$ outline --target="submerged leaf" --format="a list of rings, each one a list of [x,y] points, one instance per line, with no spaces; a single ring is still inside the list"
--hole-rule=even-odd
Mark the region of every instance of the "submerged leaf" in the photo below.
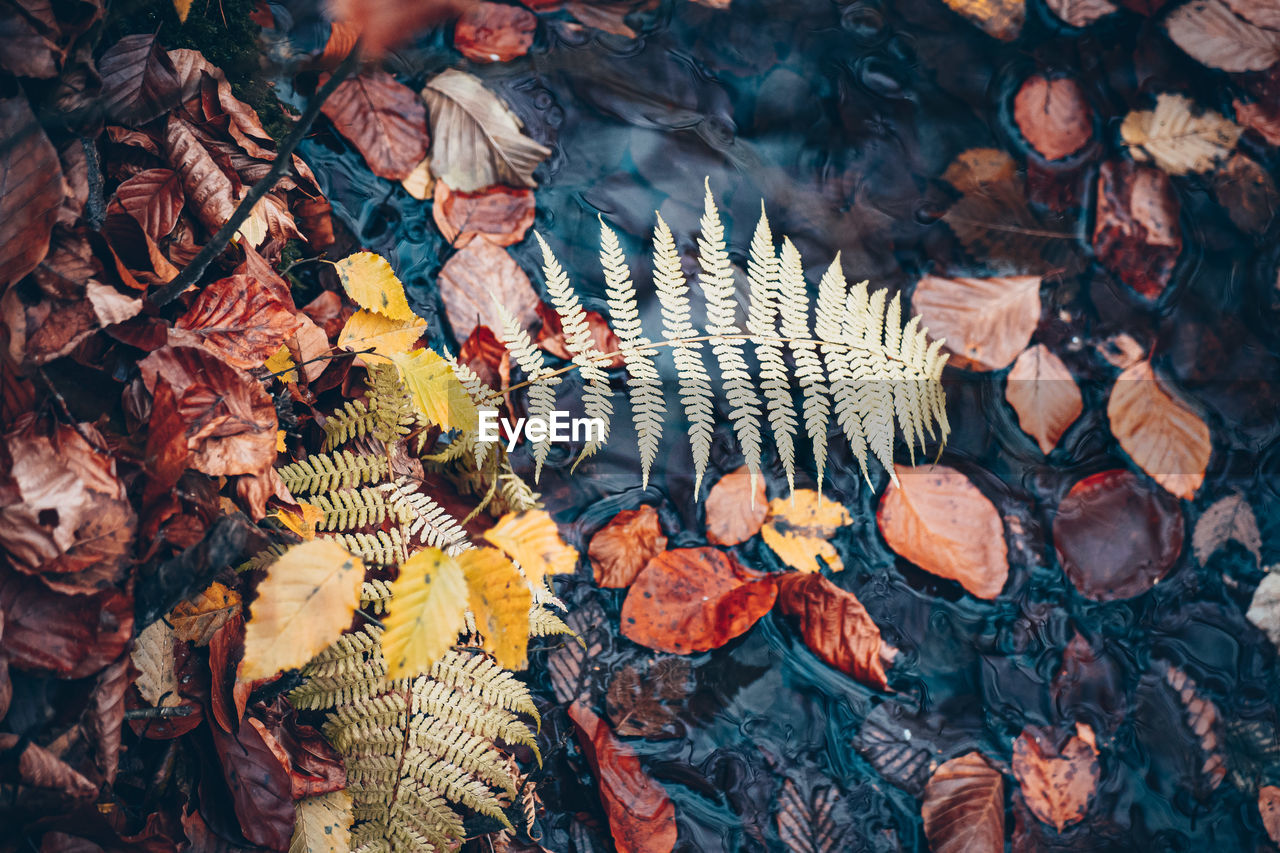
[[[1083,819],[1096,791],[1100,774],[1097,751],[1092,743],[1076,735],[1066,736],[1055,729],[1027,726],[1013,744],[1012,770],[1020,785],[1025,802],[1038,819],[1055,827],[1059,832]],[[1085,725],[1086,732],[1091,740],[1092,734]]]
[[[464,342],[478,324],[493,330],[504,329],[503,319],[495,304],[500,303],[518,322],[522,329],[527,329],[536,321],[539,299],[526,274],[504,249],[482,240],[475,240],[449,258],[439,273],[438,280],[440,295],[450,327],[457,341]]]
[[[844,566],[830,541],[840,527],[850,524],[853,518],[840,502],[822,498],[821,494],[812,489],[798,489],[793,492],[791,498],[777,498],[770,502],[768,519],[761,529],[762,539],[785,564],[802,572],[816,572],[823,566],[833,572],[843,571]]]
[[[475,62],[505,62],[526,54],[533,41],[538,19],[523,7],[490,2],[469,3],[454,25],[454,47],[467,58]]]
[[[945,0],[948,6],[971,21],[989,35],[1003,41],[1012,41],[1019,36],[1026,17],[1025,0]]]
[[[923,325],[933,340],[945,339],[944,348],[953,355],[949,362],[957,366],[980,371],[1001,369],[1008,366],[1027,345],[1039,321],[1041,310],[1039,291],[1041,280],[1039,276],[1015,276],[999,278],[946,278],[926,274],[917,284],[911,300],[912,310],[921,316]]]
[[[1206,66],[1232,72],[1263,71],[1280,62],[1280,32],[1255,25],[1233,14],[1232,9],[1220,0],[1191,0],[1172,11],[1163,23],[1172,40],[1189,55]],[[1252,5],[1235,0],[1239,6],[1247,8]],[[1275,22],[1280,24],[1280,15],[1275,15]]]
[[[1023,352],[1017,359],[1006,378],[1006,399],[1018,415],[1020,427],[1036,441],[1043,453],[1047,455],[1055,448],[1060,438],[1083,412],[1083,399],[1069,368],[1043,344],[1036,344]]]
[[[1079,152],[1093,137],[1093,117],[1092,110],[1079,83],[1072,77],[1048,77],[1038,74],[1027,78],[1022,84],[1014,100],[1014,117],[1020,131],[1033,149],[1048,160],[1062,159]]]
[[[1150,299],[1156,299],[1169,283],[1183,244],[1180,225],[1178,221],[1180,206],[1168,175],[1158,169],[1122,160],[1105,162],[1100,168],[1097,183],[1096,220],[1092,239],[1094,250],[1100,262],[1138,293]]]
[[[1143,360],[1129,367],[1118,377],[1108,400],[1107,413],[1112,432],[1125,452],[1149,475],[1172,494],[1191,500],[1203,481],[1212,451],[1210,431],[1200,416],[1160,386],[1149,360]]]
[[[730,546],[741,544],[759,532],[770,510],[770,505],[767,501],[764,477],[753,478],[749,469],[745,465],[722,476],[711,488],[705,503],[707,541],[712,545]]]
[[[651,506],[645,505],[633,510],[623,510],[591,538],[588,548],[588,554],[596,584],[601,587],[624,588],[630,585],[651,558],[666,549],[667,539],[663,534],[657,511]]]
[[[1209,110],[1193,112],[1194,103],[1184,95],[1160,93],[1154,109],[1129,113],[1121,126],[1121,135],[1134,159],[1141,162],[1152,162],[1170,174],[1179,175],[1209,171],[1234,148],[1241,132],[1239,127],[1219,113]],[[1195,0],[1196,4],[1211,0]]]
[[[1204,511],[1195,524],[1192,541],[1193,553],[1200,564],[1205,565],[1214,553],[1231,541],[1237,542],[1252,554],[1256,561],[1261,564],[1261,538],[1256,517],[1252,508],[1242,494],[1230,494],[1218,500]]]
[[[922,806],[924,830],[932,853],[1000,853],[1005,849],[1004,826],[1004,785],[1002,776],[979,752],[970,752],[945,762],[936,769],[926,786]]]

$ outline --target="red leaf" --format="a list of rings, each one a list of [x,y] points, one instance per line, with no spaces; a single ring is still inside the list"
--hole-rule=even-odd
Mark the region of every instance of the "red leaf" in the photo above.
[[[769,575],[760,576],[744,568],[731,556],[714,548],[702,547],[666,551],[652,558],[635,579],[623,604],[621,615],[621,634],[636,642],[656,650],[683,654],[717,648],[750,629],[774,604],[777,594],[775,578]]]
[[[1102,165],[1098,176],[1096,221],[1093,237],[1094,249],[1101,263],[1137,292],[1150,299],[1158,297],[1168,283],[1182,247],[1182,238],[1178,221],[1179,204],[1168,175],[1158,169],[1125,161],[1107,161]]]
[[[1233,104],[1238,122],[1245,127],[1254,130],[1269,144],[1273,146],[1280,146],[1280,105],[1270,104],[1264,101],[1255,103],[1247,103],[1241,99],[1234,99]]]
[[[495,185],[473,193],[454,192],[441,180],[436,180],[431,214],[443,236],[453,247],[462,248],[478,237],[498,246],[510,246],[523,240],[535,217],[536,205],[532,190]]]
[[[539,301],[535,307],[536,313],[542,321],[542,325],[535,339],[535,343],[543,350],[559,358],[568,360],[572,357],[565,345],[563,330],[559,316],[552,307],[543,302]],[[589,328],[595,348],[603,354],[614,353],[606,367],[613,368],[622,366],[625,360],[619,351],[621,343],[602,315],[593,311],[584,311],[585,319]]]
[[[166,123],[164,143],[166,158],[181,177],[184,191],[191,210],[210,233],[215,232],[230,219],[235,209],[239,195],[239,176],[233,181],[234,170],[219,164],[194,131],[191,125],[176,114],[171,112]]]
[[[263,722],[281,750],[276,754],[289,769],[292,786],[292,796],[295,801],[305,797],[316,796],[345,788],[348,779],[342,757],[315,728],[298,722],[296,713],[281,696],[263,712]]]
[[[646,505],[633,510],[625,510],[619,513],[592,537],[588,549],[588,556],[591,563],[596,584],[601,587],[623,588],[629,586],[652,557],[666,549],[667,538],[663,535],[656,510],[651,506]]]
[[[235,812],[245,837],[255,844],[275,850],[287,850],[293,833],[295,815],[289,771],[276,755],[274,739],[261,721],[249,716],[234,735],[215,725],[209,727],[222,767],[224,777],[230,790]]]
[[[1093,118],[1092,111],[1078,81],[1068,77],[1049,78],[1038,74],[1026,79],[1017,93],[1014,103],[1014,117],[1020,131],[1034,150],[1048,160],[1062,159],[1080,151],[1091,140],[1093,133]]]
[[[427,153],[429,139],[425,105],[419,95],[384,72],[373,70],[342,82],[323,104],[322,111],[333,123],[338,132],[358,150],[376,176],[398,181],[408,176]]]
[[[131,640],[134,617],[132,599],[123,593],[111,590],[93,595],[64,595],[51,591],[38,581],[6,571],[0,574],[0,610],[5,611],[4,632],[0,640],[0,651],[7,655],[11,664],[18,669],[51,674],[66,678],[82,678],[98,672],[121,656]]]
[[[234,734],[239,728],[244,717],[251,685],[239,681],[236,676],[237,668],[243,656],[243,634],[244,622],[242,614],[236,614],[215,632],[209,643],[209,664],[211,676],[210,706],[215,723],[225,731]]]
[[[1069,735],[1053,728],[1027,726],[1013,744],[1012,769],[1027,805],[1039,820],[1054,826],[1059,832],[1083,819],[1097,787],[1100,771],[1096,749],[1089,741],[1077,735]],[[1092,731],[1085,725],[1083,729],[1091,739]]]
[[[388,49],[408,42],[421,31],[454,17],[468,6],[463,0],[415,0],[409,3],[402,0],[335,0],[329,6],[329,12],[335,20],[351,24],[360,29],[364,56],[373,59],[381,57]]]
[[[707,540],[711,545],[732,546],[746,541],[759,532],[769,512],[769,503],[766,496],[764,475],[757,476],[754,497],[751,492],[750,474],[746,465],[738,469],[722,476],[711,489],[705,504]]]
[[[25,276],[43,259],[49,248],[51,234],[63,198],[62,175],[57,153],[31,110],[25,96],[0,99],[0,139],[6,140],[0,156],[0,290]]]
[[[192,344],[204,346],[231,365],[244,370],[260,367],[300,326],[291,297],[267,280],[257,276],[238,274],[214,282],[203,288],[194,304],[175,324],[175,329],[190,331],[192,336],[176,335],[175,342],[184,342],[189,336]]]
[[[458,357],[459,362],[468,366],[491,388],[498,390],[505,384],[502,380],[504,365],[507,359],[507,350],[498,338],[487,326],[477,325],[460,348]]]
[[[454,47],[473,62],[505,62],[525,54],[532,43],[537,20],[533,14],[518,6],[487,2],[470,3],[456,22],[454,32]]]
[[[778,603],[782,612],[789,616],[798,617],[801,633],[807,646],[829,664],[861,682],[883,690],[889,690],[884,666],[896,656],[896,649],[883,643],[878,627],[854,594],[839,587],[819,574],[786,574],[778,580]]]
[[[115,199],[127,213],[132,216],[152,239],[157,241],[168,235],[176,224],[185,202],[180,177],[171,169],[150,169],[137,174],[121,183],[117,189]]]
[[[439,273],[438,280],[440,294],[450,326],[457,341],[465,341],[477,325],[484,325],[492,329],[502,329],[502,321],[495,307],[495,300],[500,301],[525,329],[529,328],[537,316],[538,297],[524,272],[504,249],[483,240],[474,240],[449,259]]]
[[[84,799],[97,795],[98,787],[89,780],[47,750],[33,743],[27,743],[24,749],[16,756],[5,756],[6,763],[13,762],[17,767],[17,774],[21,784],[57,791],[75,799]],[[21,739],[17,734],[0,733],[0,754],[15,748]]]
[[[936,769],[926,786],[922,806],[924,830],[932,853],[1001,853],[1005,850],[1004,831],[1004,787],[1002,775],[977,752],[970,752],[945,762]]]
[[[1132,597],[1145,592],[1167,573],[1176,561],[1183,544],[1183,520],[1177,501],[1165,493],[1148,487],[1129,471],[1116,469],[1097,473],[1077,482],[1059,505],[1053,527],[1054,546],[1063,570],[1082,595],[1097,601],[1108,601]]]
[[[101,100],[106,113],[115,120],[131,124],[142,125],[166,112],[177,103],[181,90],[181,84],[168,54],[159,47],[154,33],[140,33],[124,37],[105,52],[99,60],[98,69],[102,79]]]
[[[143,508],[150,507],[176,484],[186,469],[189,456],[186,436],[187,424],[180,414],[172,387],[162,378],[158,378],[154,391],[146,445],[145,468],[149,476],[143,494]]]
[[[668,853],[674,848],[678,833],[674,815],[674,806],[664,789],[645,773],[638,759],[584,703],[574,702],[567,710],[578,731],[580,745],[598,781],[598,788],[618,853]]]

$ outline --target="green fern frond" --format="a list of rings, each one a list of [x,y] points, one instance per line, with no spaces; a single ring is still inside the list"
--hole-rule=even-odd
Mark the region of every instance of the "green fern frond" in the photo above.
[[[377,425],[377,415],[367,407],[365,400],[351,400],[344,403],[342,408],[334,412],[327,418],[322,426],[325,437],[323,449],[327,451],[353,440],[372,433]]]
[[[282,555],[289,546],[281,543],[272,543],[246,561],[236,567],[237,573],[264,569]]]
[[[328,492],[340,489],[348,489],[377,481],[389,473],[389,460],[384,456],[353,453],[347,449],[329,454],[316,454],[280,468],[278,473],[285,485],[294,496],[304,496],[319,492]]]
[[[347,532],[370,526],[381,525],[388,519],[397,524],[405,524],[411,520],[412,514],[409,508],[394,501],[384,487],[364,487],[357,489],[342,489],[327,493],[313,495],[311,501],[322,513],[316,530],[330,532]]]

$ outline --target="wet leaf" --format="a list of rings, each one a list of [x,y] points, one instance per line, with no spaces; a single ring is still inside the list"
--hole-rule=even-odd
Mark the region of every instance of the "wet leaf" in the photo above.
[[[827,663],[863,683],[881,690],[889,690],[885,666],[896,654],[896,649],[883,643],[879,628],[854,594],[837,586],[825,577],[815,574],[803,575],[787,574],[778,580],[778,605],[784,614],[797,618],[804,643]]]
[[[583,703],[575,702],[567,709],[578,731],[581,747],[596,777],[600,797],[618,853],[670,853],[674,848],[677,838],[674,805],[662,787],[645,773],[634,753],[614,735],[602,721]]]
[[[214,725],[209,727],[242,832],[250,842],[275,850],[287,850],[293,835],[295,815],[288,768],[283,764],[272,747],[276,745],[273,737],[261,721],[248,716],[233,735]]]
[[[352,821],[352,800],[350,794],[343,790],[303,799],[296,802],[296,818],[294,832],[289,848],[289,853],[347,853],[350,849],[350,829]]]
[[[1026,15],[1025,0],[946,0],[947,5],[953,10],[967,18],[990,36],[1003,41],[1011,41],[1017,38],[1021,31]]]
[[[206,285],[188,311],[175,322],[175,329],[191,332],[191,336],[178,336],[178,341],[187,340],[196,345],[202,345],[236,368],[247,370],[259,367],[297,331],[301,324],[289,293],[270,282],[251,275],[237,274]]]
[[[937,767],[933,749],[926,738],[916,737],[904,718],[905,710],[899,703],[886,701],[877,705],[863,721],[853,741],[854,748],[886,779],[917,797],[922,794],[931,774]]]
[[[823,498],[817,491],[809,489],[796,489],[790,498],[777,498],[769,503],[769,515],[760,532],[764,541],[785,564],[801,572],[815,572],[824,566],[832,572],[842,571],[844,567],[831,541],[839,527],[850,524],[852,520],[848,512],[840,502]]]
[[[856,823],[847,803],[834,785],[809,785],[807,794],[790,778],[784,779],[777,801],[776,821],[779,837],[787,853],[836,853],[843,850],[856,849],[858,840],[854,831]]]
[[[1268,785],[1260,788],[1258,794],[1258,805],[1261,817],[1268,836],[1275,844],[1280,844],[1280,787]]]
[[[421,319],[409,307],[403,286],[385,258],[372,252],[360,252],[344,258],[336,263],[337,272],[344,288],[353,301],[363,309],[380,314],[389,319],[397,321],[417,321]]]
[[[571,574],[576,570],[579,553],[563,541],[555,522],[545,510],[536,509],[504,514],[495,525],[485,530],[483,537],[503,551],[522,568],[530,583],[535,586],[542,586],[544,578],[553,575]]]
[[[890,484],[881,499],[877,516],[878,525],[889,546],[899,555],[931,573],[958,582],[972,595],[989,600],[998,597],[1008,577],[1009,564],[1003,526],[995,506],[960,471],[941,465],[913,467],[898,465],[895,470],[899,482]]]
[[[1035,439],[1042,452],[1047,455],[1055,448],[1061,437],[1083,411],[1082,396],[1069,369],[1056,355],[1043,344],[1036,344],[1020,354],[1006,378],[1005,398],[1017,413],[1022,430]]]
[[[1164,21],[1164,26],[1170,37],[1185,52],[1204,65],[1230,72],[1263,71],[1280,61],[1280,33],[1257,26],[1235,15],[1227,4],[1218,0],[1191,0],[1172,11]],[[1251,5],[1237,1],[1241,7]]]
[[[540,302],[526,274],[504,249],[481,240],[475,240],[449,258],[439,273],[438,282],[445,312],[456,341],[465,341],[478,324],[493,329],[502,329],[503,324],[494,302],[500,302],[527,330],[537,318],[536,306]]]
[[[1185,721],[1188,728],[1198,738],[1204,760],[1200,768],[1201,780],[1210,791],[1214,790],[1226,776],[1227,770],[1221,751],[1223,740],[1221,714],[1214,702],[1203,693],[1195,681],[1179,668],[1161,661],[1157,667],[1164,670],[1164,681],[1178,697],[1183,707]]]
[[[56,791],[74,799],[87,799],[98,794],[98,786],[47,750],[33,743],[27,742],[22,750],[15,755],[6,754],[6,762],[16,766],[18,780],[24,785]],[[15,734],[0,733],[0,753],[7,753],[24,740]]]
[[[0,99],[0,137],[6,141],[0,156],[0,289],[24,277],[44,258],[49,249],[51,235],[63,197],[62,175],[57,153],[29,106],[26,98],[20,94],[16,97]]]
[[[1251,623],[1264,632],[1275,647],[1280,648],[1280,573],[1268,571],[1254,591],[1246,617]]]
[[[587,599],[584,603],[574,607],[566,619],[566,623],[586,644],[566,643],[548,656],[547,668],[554,693],[558,702],[567,704],[581,700],[590,701],[592,692],[591,673],[604,650],[604,638],[607,634],[606,617],[599,603],[592,599]]]
[[[1179,203],[1168,176],[1158,169],[1138,165],[1126,160],[1105,162],[1100,168],[1097,186],[1097,207],[1093,241],[1094,250],[1100,262],[1138,293],[1150,299],[1157,298],[1169,282],[1183,244],[1179,222]]]
[[[388,49],[408,42],[422,31],[457,15],[467,4],[462,0],[418,0],[408,4],[400,0],[336,0],[328,11],[336,21],[355,28],[361,40],[364,56],[375,59],[380,58]]]
[[[1176,502],[1166,494],[1148,487],[1129,471],[1118,469],[1096,473],[1077,482],[1059,504],[1053,524],[1053,539],[1058,559],[1069,579],[1084,596],[1097,601],[1109,601],[1133,597],[1147,591],[1172,568],[1182,548],[1183,524],[1181,512]]]
[[[445,430],[475,431],[478,427],[478,411],[474,402],[456,375],[451,363],[432,350],[420,348],[408,353],[392,353],[390,359],[396,366],[417,412],[429,422]]]
[[[241,612],[241,599],[239,593],[215,582],[196,596],[177,605],[164,619],[172,626],[176,636],[197,646],[207,645],[214,633],[231,618]]]
[[[777,596],[777,588],[773,576],[759,576],[742,567],[733,557],[714,548],[703,547],[664,551],[649,561],[631,585],[621,611],[621,633],[629,639],[655,650],[683,654],[717,648],[745,632],[772,607]]]
[[[1066,736],[1057,729],[1027,726],[1013,744],[1012,769],[1026,803],[1032,812],[1042,822],[1053,825],[1059,832],[1083,819],[1096,791],[1100,774],[1097,751],[1093,744],[1075,735]]]
[[[1248,103],[1236,98],[1233,102],[1237,120],[1240,124],[1257,132],[1269,144],[1273,146],[1280,146],[1280,107],[1270,105],[1264,102]]]
[[[1151,162],[1170,174],[1179,175],[1209,171],[1229,154],[1238,140],[1242,129],[1219,113],[1207,109],[1197,111],[1191,99],[1183,95],[1160,93],[1154,109],[1129,112],[1121,126],[1121,135],[1132,157],[1139,162]],[[1194,6],[1211,0],[1194,0]]]
[[[681,737],[686,731],[684,723],[680,719],[681,703],[686,699],[691,687],[691,669],[687,661],[677,658],[662,658],[653,662],[643,676],[635,668],[628,666],[614,673],[610,681],[606,699],[609,715],[618,736],[662,739]]]
[[[169,169],[150,169],[141,172],[122,182],[116,190],[115,199],[127,213],[135,219],[151,239],[159,241],[173,230],[185,203],[181,180],[175,172]]]
[[[759,532],[770,510],[765,491],[765,477],[757,476],[753,488],[749,468],[745,465],[722,476],[711,488],[705,503],[707,542],[713,545],[732,546],[745,542]]]
[[[378,70],[368,70],[339,84],[322,106],[322,111],[333,123],[338,132],[356,148],[375,175],[397,181],[408,177],[427,154],[429,141],[425,107],[421,98],[390,75]]]
[[[537,21],[534,15],[522,7],[488,2],[477,2],[469,5],[456,21],[454,28],[454,47],[467,58],[475,62],[505,62],[527,53],[532,43]]]
[[[1231,541],[1237,542],[1252,554],[1259,565],[1261,565],[1261,537],[1253,509],[1241,494],[1230,494],[1216,501],[1202,513],[1195,526],[1192,541],[1193,553],[1200,564],[1205,565],[1214,553]]]
[[[476,618],[476,623],[485,639],[484,646],[505,669],[522,669],[526,665],[529,624],[528,614],[533,602],[529,585],[516,568],[501,552],[492,548],[474,548],[458,554],[457,561],[466,577],[470,607]]]
[[[946,339],[944,349],[953,354],[950,363],[963,368],[981,371],[1001,369],[1008,366],[1026,347],[1039,321],[1041,310],[1039,291],[1041,280],[1039,276],[1017,276],[998,278],[950,278],[928,275],[919,280],[912,297],[911,309],[921,317],[931,339]]]
[[[422,94],[429,108],[433,144],[431,153],[433,172],[457,192],[473,192],[497,183],[517,187],[534,187],[533,172],[551,151],[522,133],[520,120],[474,76],[455,69],[449,69],[429,80]]]
[[[980,753],[970,752],[945,762],[936,769],[926,786],[922,804],[924,830],[932,853],[999,853],[1004,850],[1004,784],[1002,775],[987,762]]]
[[[1107,0],[1047,0],[1047,5],[1060,19],[1074,27],[1085,27],[1097,20],[1118,11],[1117,7]]]
[[[134,35],[126,36],[106,50],[97,64],[102,78],[101,98],[107,115],[117,121],[138,125],[144,124],[166,112],[177,103],[181,92],[179,79],[168,54],[160,48],[154,33],[141,33]]]
[[[210,233],[214,233],[231,218],[237,205],[238,193],[237,183],[221,167],[187,122],[176,113],[170,113],[165,128],[164,147],[166,159],[181,178],[184,194],[189,203],[188,208]]]
[[[244,659],[240,669],[240,679],[247,682],[270,677],[283,670],[300,666],[339,637],[347,628],[358,603],[364,576],[364,564],[332,540],[317,539],[292,546],[267,568],[267,576],[259,585],[245,630]]]
[[[467,584],[462,571],[456,562],[437,548],[422,548],[401,564],[398,578],[391,584],[391,599],[384,622],[385,630],[382,639],[383,654],[387,660],[388,678],[411,678],[429,671],[433,663],[456,642],[464,626],[464,616],[468,602]]]
[[[366,363],[379,357],[389,361],[397,354],[408,353],[426,330],[426,321],[415,316],[412,320],[392,320],[379,313],[361,308],[350,316],[338,337],[337,347],[361,354],[361,360]]]
[[[431,214],[443,236],[453,247],[462,248],[478,237],[503,248],[518,243],[524,239],[535,218],[536,206],[533,191],[502,186],[492,186],[478,192],[466,193],[453,191],[444,181],[436,181]]]
[[[1107,411],[1112,432],[1123,449],[1144,471],[1172,494],[1190,501],[1201,485],[1212,451],[1211,433],[1202,419],[1184,403],[1165,390],[1155,376],[1149,361],[1144,360],[1132,365],[1119,375],[1109,397]]]
[[[1078,152],[1089,143],[1093,135],[1093,112],[1079,83],[1072,77],[1048,77],[1039,74],[1026,78],[1014,99],[1014,119],[1024,137],[1034,150],[1048,160],[1062,159]]]
[[[1234,153],[1213,177],[1213,192],[1215,198],[1238,228],[1249,234],[1260,235],[1266,232],[1280,207],[1280,195],[1270,174],[1258,163],[1240,153]]]
[[[0,574],[0,608],[4,613],[4,630],[0,638],[0,652],[7,656],[10,666],[16,669],[56,675],[63,678],[82,678],[96,673],[119,658],[126,650],[133,634],[133,604],[130,598],[114,589],[92,595],[64,595],[51,591],[37,579],[23,577],[10,571]]]
[[[176,639],[173,629],[163,620],[157,620],[141,632],[135,641],[131,656],[133,664],[139,673],[134,683],[143,699],[154,707],[177,706],[181,701],[175,665],[174,647]]]
[[[601,587],[622,588],[630,586],[636,576],[652,557],[666,549],[667,537],[663,535],[658,514],[652,506],[645,505],[636,509],[621,511],[593,536],[588,547],[588,554],[596,584]]]
[[[537,315],[542,320],[542,324],[534,338],[534,343],[544,351],[567,361],[572,359],[572,355],[566,347],[562,323],[554,308],[543,301],[539,301],[536,306]],[[621,355],[621,343],[602,315],[593,311],[582,311],[595,348],[602,354],[614,354],[604,365],[606,369],[622,367],[625,358]]]

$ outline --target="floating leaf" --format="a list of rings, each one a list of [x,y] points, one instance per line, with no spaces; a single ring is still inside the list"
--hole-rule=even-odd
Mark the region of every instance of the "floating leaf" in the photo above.
[[[1134,159],[1141,162],[1152,162],[1170,174],[1179,175],[1209,171],[1234,148],[1241,132],[1239,127],[1219,113],[1205,109],[1198,114],[1193,112],[1194,103],[1184,95],[1160,93],[1154,109],[1129,112],[1121,126],[1121,135]],[[1199,4],[1209,0],[1193,0]]]
[[[207,645],[214,633],[241,609],[241,599],[239,593],[215,582],[196,596],[177,605],[164,619],[173,627],[174,634],[178,639],[190,642],[197,646]]]
[[[710,490],[705,504],[707,541],[712,545],[730,546],[741,544],[759,532],[770,510],[766,495],[764,477],[752,477],[746,465],[722,476]]]
[[[504,329],[503,320],[496,307],[499,302],[527,330],[536,319],[539,300],[526,274],[504,249],[482,240],[475,240],[451,256],[439,273],[438,280],[440,295],[451,328],[457,341],[464,342],[478,325],[494,330]]]
[[[1118,7],[1107,0],[1047,0],[1047,5],[1060,19],[1074,27],[1085,27],[1097,20],[1118,11]]]
[[[1263,71],[1280,62],[1280,32],[1262,28],[1240,18],[1222,0],[1191,0],[1172,11],[1164,21],[1164,26],[1170,37],[1182,50],[1204,65],[1231,72]],[[1242,8],[1253,5],[1236,1]]]
[[[981,371],[1001,369],[1008,366],[1026,347],[1039,321],[1041,310],[1039,291],[1041,280],[1038,276],[1017,276],[998,278],[950,278],[928,275],[918,281],[912,297],[912,310],[921,316],[922,323],[933,340],[945,339],[945,349],[953,354],[950,363],[960,367]]]
[[[1280,573],[1269,571],[1262,579],[1253,594],[1246,617],[1251,623],[1264,632],[1276,647],[1280,649]]]
[[[1245,547],[1261,565],[1261,537],[1254,511],[1242,494],[1230,494],[1218,500],[1204,511],[1196,523],[1192,540],[1193,551],[1198,562],[1205,566],[1214,552],[1223,547],[1230,541],[1234,541]]]
[[[321,109],[341,135],[357,149],[375,175],[397,181],[408,177],[427,155],[429,140],[425,106],[421,98],[390,75],[380,70],[368,70],[341,82],[324,102]]]
[[[1014,100],[1014,119],[1024,137],[1034,150],[1048,160],[1062,159],[1078,152],[1088,144],[1093,135],[1093,117],[1092,110],[1079,83],[1072,77],[1047,77],[1036,73],[1023,82]]]
[[[174,645],[176,639],[174,630],[162,619],[154,622],[140,633],[131,652],[131,659],[138,673],[134,683],[143,699],[154,707],[176,706],[181,703],[175,664]]]
[[[361,354],[361,358],[366,364],[380,357],[389,361],[395,356],[409,352],[426,330],[426,321],[418,317],[408,320],[393,320],[382,314],[361,308],[349,317],[338,338],[337,347]]]
[[[538,18],[522,7],[489,2],[476,2],[468,5],[455,23],[453,35],[455,49],[474,62],[506,62],[527,53],[533,41]]]
[[[1006,379],[1006,399],[1018,415],[1020,427],[1037,442],[1042,452],[1047,455],[1055,448],[1060,438],[1083,411],[1082,396],[1069,369],[1058,357],[1043,344],[1036,344],[1023,352],[1016,360]]]
[[[392,320],[405,321],[420,320],[408,305],[403,286],[386,259],[373,252],[360,252],[342,259],[335,264],[341,282],[348,295],[362,308],[382,315]]]
[[[389,678],[411,678],[426,672],[455,643],[464,627],[468,596],[467,583],[462,571],[453,558],[436,548],[422,548],[400,565],[398,578],[391,584],[391,598],[384,621],[385,631],[382,638],[383,655],[386,659]]]
[[[359,600],[364,577],[363,563],[332,540],[316,539],[292,546],[268,567],[266,577],[259,585],[245,629],[244,656],[239,676],[245,682],[271,677],[283,670],[301,666],[340,636],[348,627]]]
[[[861,682],[882,690],[889,689],[884,665],[896,656],[896,649],[883,643],[879,628],[854,594],[837,586],[825,577],[815,574],[803,575],[787,574],[778,581],[778,605],[783,613],[798,619],[800,631],[807,646],[827,663]]]
[[[347,791],[341,790],[305,798],[296,802],[296,815],[294,833],[289,846],[289,853],[350,853],[350,829],[352,822],[352,797]]]
[[[1112,433],[1126,452],[1144,471],[1172,494],[1191,500],[1203,481],[1212,451],[1211,433],[1202,419],[1185,404],[1162,388],[1153,371],[1150,361],[1144,360],[1129,367],[1118,377],[1109,397],[1107,411]]]
[[[500,247],[510,246],[523,240],[534,221],[536,208],[533,192],[529,189],[494,186],[472,193],[455,192],[443,181],[436,181],[431,213],[443,236],[454,248],[462,248],[478,237]]]
[[[1025,0],[945,0],[948,6],[953,10],[967,18],[990,36],[1003,41],[1011,41],[1017,38],[1020,33],[1025,20]]]
[[[408,353],[392,353],[390,359],[397,367],[418,412],[430,422],[444,430],[459,429],[465,431],[475,431],[478,427],[478,413],[475,403],[457,377],[452,364],[437,353],[428,349],[418,349]]]
[[[521,567],[532,585],[541,586],[545,577],[552,575],[571,574],[575,571],[579,556],[577,550],[565,544],[553,519],[545,510],[536,509],[504,514],[495,525],[483,533],[485,539],[502,550]]]
[[[878,525],[889,546],[899,555],[933,574],[959,582],[967,591],[978,598],[993,599],[1000,593],[1008,577],[1009,565],[1003,526],[994,505],[960,471],[941,465],[914,467],[898,465],[896,469],[897,482],[889,485],[881,499],[877,516]]]
[[[1002,775],[977,752],[970,752],[945,762],[936,769],[926,786],[922,804],[924,830],[932,853],[1000,853],[1005,849],[1004,828],[1004,785]]]
[[[485,639],[485,648],[492,653],[500,666],[507,669],[521,669],[525,667],[529,627],[529,611],[532,605],[532,598],[528,583],[502,552],[491,548],[464,550],[456,559],[465,576],[469,594],[470,607],[476,617],[476,622]]]
[[[588,558],[592,565],[595,582],[600,587],[626,588],[652,557],[666,549],[668,539],[663,535],[657,511],[651,506],[645,505],[633,510],[623,510],[591,538],[588,548]]]
[[[1055,827],[1059,832],[1083,819],[1097,789],[1100,773],[1097,751],[1093,744],[1075,735],[1066,736],[1057,729],[1027,726],[1013,744],[1012,770],[1019,783],[1025,802],[1038,819]]]
[[[829,540],[834,536],[838,528],[852,523],[851,516],[840,502],[822,498],[817,491],[809,489],[796,489],[790,498],[777,498],[770,502],[768,519],[761,529],[762,539],[786,565],[803,572],[817,572],[824,564],[832,572],[842,571],[844,567],[834,547]]]
[[[847,803],[834,785],[810,785],[807,796],[792,779],[786,778],[777,797],[776,821],[780,840],[787,853],[835,853],[846,850],[857,849],[856,823]]]
[[[1124,161],[1107,161],[1100,168],[1098,177],[1095,227],[1092,239],[1094,250],[1101,263],[1137,292],[1150,299],[1157,298],[1169,282],[1182,247],[1181,229],[1178,221],[1180,206],[1168,175],[1157,169]]]

